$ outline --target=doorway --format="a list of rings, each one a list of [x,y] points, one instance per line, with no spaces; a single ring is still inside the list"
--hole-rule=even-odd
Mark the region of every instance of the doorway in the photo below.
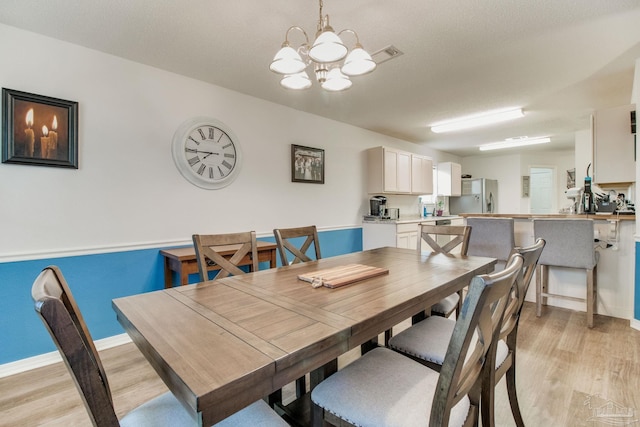
[[[558,212],[557,204],[556,183],[556,171],[555,167],[539,166],[529,167],[530,183],[530,214],[553,214]]]

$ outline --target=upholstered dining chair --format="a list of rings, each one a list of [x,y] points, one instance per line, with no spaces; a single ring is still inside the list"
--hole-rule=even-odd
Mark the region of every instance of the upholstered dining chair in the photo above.
[[[512,250],[515,246],[514,225],[514,218],[490,218],[470,217],[466,219],[466,225],[470,226],[473,230],[469,240],[468,249],[467,254],[471,256],[479,256],[496,258],[498,262],[495,269],[502,269],[509,257]]]
[[[482,399],[482,410],[483,426],[489,427],[494,425],[494,394],[495,384],[506,374],[507,387],[512,413],[518,426],[524,425],[517,398],[515,377],[516,369],[516,348],[517,334],[520,315],[526,294],[545,244],[545,240],[539,239],[533,245],[523,248],[517,247],[513,249],[511,257],[518,254],[523,258],[523,273],[519,275],[510,293],[496,344],[490,353],[489,358],[494,361],[489,363],[483,376]],[[449,342],[452,338],[455,325],[455,320],[439,317],[429,317],[422,322],[407,329],[390,340],[389,347],[439,372],[444,361]],[[494,370],[488,367],[493,366]]]
[[[423,251],[423,246],[428,246],[430,250],[436,253],[443,253],[448,254],[452,251],[458,248],[461,255],[467,255],[469,241],[472,229],[468,226],[435,225],[429,224],[420,224],[419,228],[418,249],[419,253]],[[463,292],[461,289],[459,292],[449,295],[431,307],[431,314],[448,317],[454,312],[458,313],[462,306]],[[441,237],[445,237],[444,244],[441,245],[438,241]],[[419,321],[419,318],[414,319]]]
[[[599,259],[599,254],[594,247],[594,221],[590,219],[533,219],[535,238],[542,238],[547,242],[538,264],[536,278],[536,314],[539,318],[542,313],[542,306],[547,304],[547,297],[559,298],[586,302],[587,326],[592,329],[594,325],[594,314],[597,310],[597,266]],[[551,266],[585,270],[586,276],[586,298],[579,298],[548,292],[548,272]]]
[[[315,259],[321,259],[321,255],[318,235],[316,225],[293,228],[282,228],[273,230],[281,260],[283,266],[293,264],[312,261],[309,250],[313,244],[314,256]],[[292,239],[301,239],[306,238],[299,247],[295,245]],[[293,259],[289,262],[288,253],[292,255]]]
[[[498,336],[510,290],[521,272],[523,261],[522,256],[514,255],[503,271],[489,275],[476,276],[472,280],[459,317],[454,328],[440,373],[388,348],[377,348],[365,354],[322,382],[312,392],[313,414],[313,426],[321,426],[324,421],[341,426],[343,421],[355,425],[398,426],[421,426],[478,425],[481,374],[492,343]]]
[[[32,295],[35,305],[35,309],[55,343],[72,377],[94,426],[168,427],[191,426],[197,425],[196,421],[184,408],[171,392],[167,392],[149,401],[134,409],[119,420],[116,415],[110,388],[106,374],[82,315],[60,270],[53,265],[43,269],[32,285]],[[215,425],[228,427],[241,425],[264,426],[288,426],[286,422],[270,409],[264,401],[260,400]]]
[[[249,256],[251,260],[251,271],[258,271],[258,257],[257,250],[256,235],[254,231],[246,232],[224,234],[204,235],[194,234],[192,237],[196,254],[201,280],[206,281],[210,280],[208,274],[208,266],[217,265],[220,269],[214,279],[220,279],[232,275],[238,275],[246,273],[237,266],[245,257]],[[221,249],[228,249],[230,245],[240,245],[235,253],[228,259],[218,253]]]

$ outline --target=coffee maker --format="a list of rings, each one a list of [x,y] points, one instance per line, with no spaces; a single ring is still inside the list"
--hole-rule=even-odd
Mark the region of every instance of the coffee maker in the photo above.
[[[382,218],[386,215],[386,205],[387,199],[383,196],[373,196],[370,200],[370,215]]]

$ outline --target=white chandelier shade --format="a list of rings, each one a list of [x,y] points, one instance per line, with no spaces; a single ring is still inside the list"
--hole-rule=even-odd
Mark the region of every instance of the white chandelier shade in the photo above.
[[[282,75],[281,85],[288,89],[300,90],[309,88],[312,84],[305,70],[308,66],[313,64],[316,79],[326,91],[337,92],[351,88],[352,83],[349,77],[358,76],[372,72],[377,66],[370,54],[363,49],[356,32],[347,28],[336,34],[330,25],[328,15],[322,16],[322,0],[319,0],[320,8],[318,29],[314,43],[310,45],[308,35],[301,27],[293,26],[288,29],[281,47],[274,57],[269,67],[271,71]],[[289,35],[292,30],[297,30],[304,35],[305,41],[296,49],[289,43]],[[345,32],[352,33],[356,40],[353,49],[349,50],[340,37]]]
[[[306,68],[307,64],[304,63],[298,52],[288,45],[286,45],[279,50],[275,56],[270,66],[270,69],[275,72],[282,74],[295,74],[301,72]]]
[[[303,71],[295,74],[285,75],[280,82],[282,86],[288,89],[299,90],[310,88],[313,85],[306,72]]]

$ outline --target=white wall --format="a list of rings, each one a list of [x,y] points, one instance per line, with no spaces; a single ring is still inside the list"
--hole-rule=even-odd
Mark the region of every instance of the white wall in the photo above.
[[[46,254],[114,248],[189,240],[193,233],[229,232],[252,229],[259,233],[270,233],[274,227],[293,226],[314,223],[321,228],[360,225],[362,216],[369,208],[365,185],[365,149],[385,145],[436,157],[437,153],[406,142],[247,96],[196,80],[0,24],[0,83],[2,87],[79,102],[79,170],[9,164],[0,164],[0,261],[32,257],[39,253]],[[210,116],[222,121],[234,131],[244,152],[244,162],[240,176],[228,187],[218,190],[203,190],[187,182],[175,168],[170,150],[173,134],[182,122],[196,116]],[[290,143],[326,149],[325,185],[292,183],[290,177]]]
[[[562,207],[568,203],[564,191],[566,187],[566,170],[574,167],[574,152],[566,151],[552,152],[524,152],[520,154],[500,154],[493,156],[480,156],[466,157],[462,159],[462,174],[469,174],[476,178],[498,179],[498,195],[497,212],[506,214],[515,213],[529,213],[529,198],[523,198],[521,190],[521,177],[529,174],[529,166],[546,166],[555,167],[557,174],[557,206]]]

